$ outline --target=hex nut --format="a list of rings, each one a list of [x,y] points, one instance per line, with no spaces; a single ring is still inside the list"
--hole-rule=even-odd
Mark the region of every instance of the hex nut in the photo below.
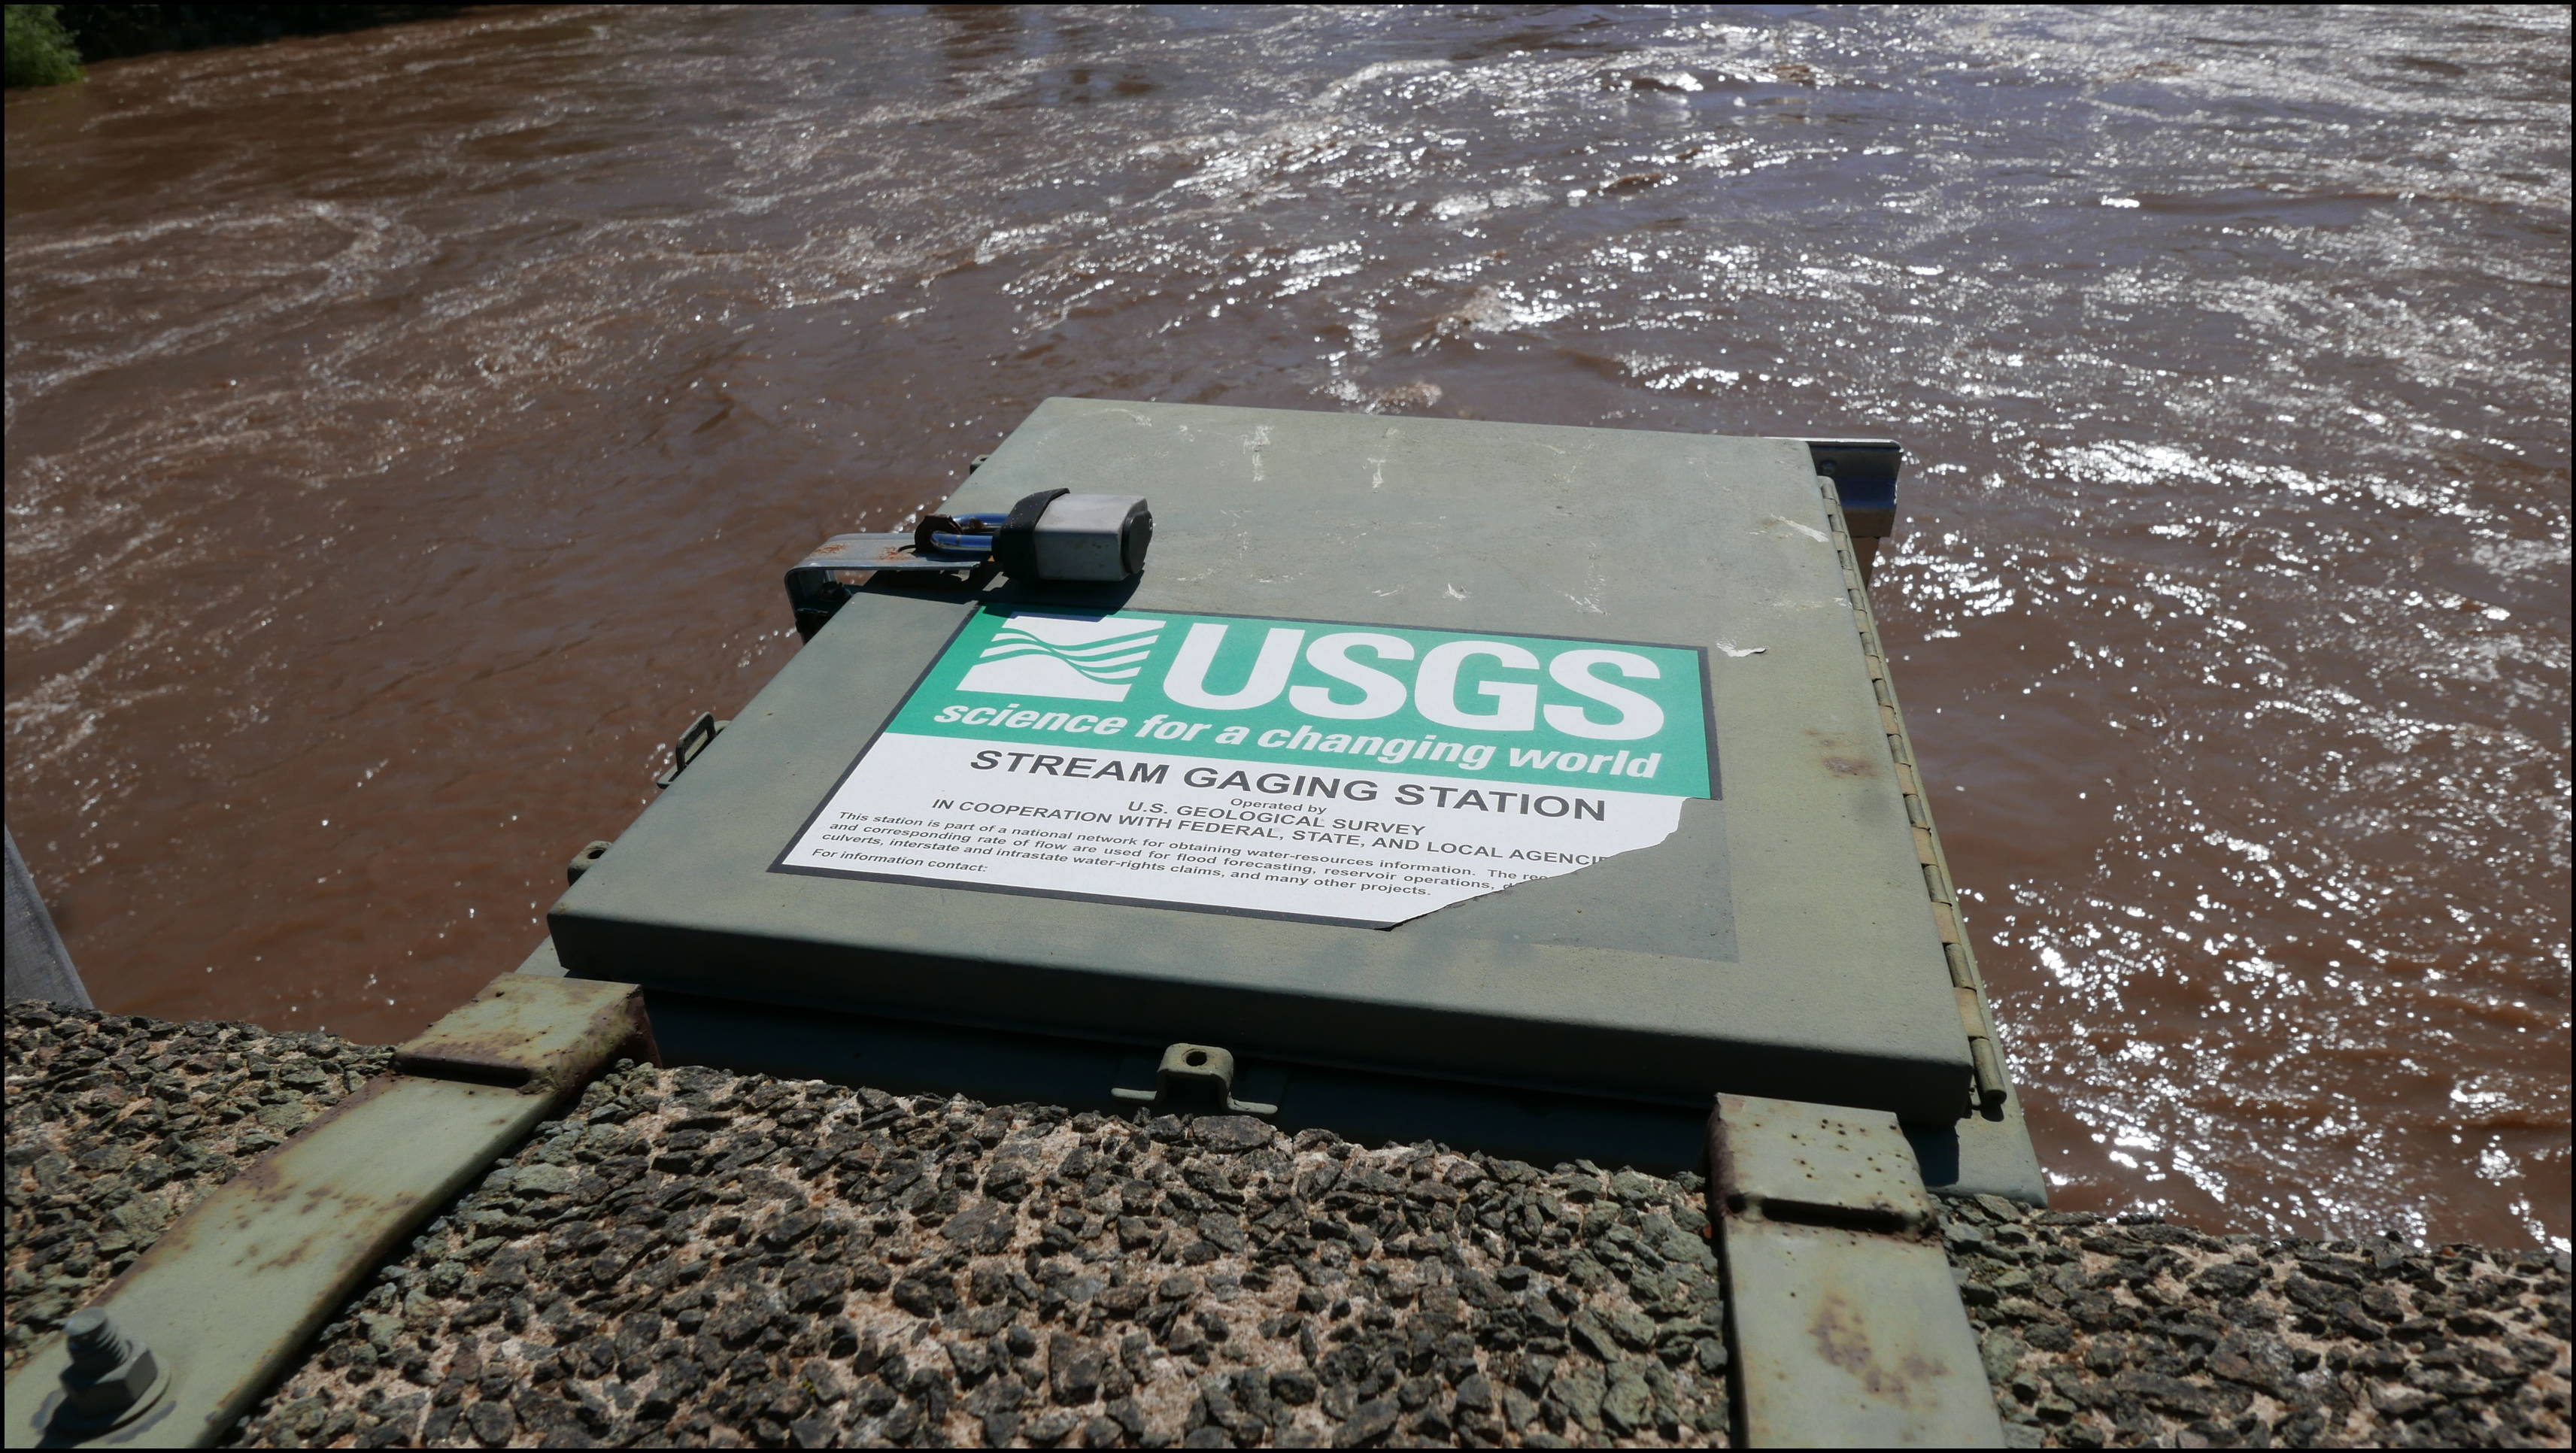
[[[151,1390],[159,1375],[157,1361],[150,1349],[138,1347],[133,1355],[93,1381],[69,1372],[65,1373],[66,1407],[85,1419],[111,1419],[138,1405]]]
[[[80,1423],[112,1423],[148,1401],[161,1377],[154,1353],[143,1342],[123,1335],[105,1313],[94,1308],[74,1315],[65,1326],[72,1362],[62,1375],[64,1399],[60,1412]]]

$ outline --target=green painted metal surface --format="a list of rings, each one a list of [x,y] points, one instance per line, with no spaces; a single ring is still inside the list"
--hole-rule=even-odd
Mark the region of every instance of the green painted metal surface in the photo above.
[[[1939,1246],[1839,1228],[1760,1222],[1727,1227],[1728,1311],[1738,1330],[1732,1342],[1740,1401],[1741,1447],[2002,1447],[2002,1433],[1978,1351]]]
[[[1853,1108],[1726,1094],[1710,1119],[1711,1211],[1720,1231],[1739,1447],[2000,1447],[2003,1437],[1974,1333],[1965,1316],[1906,1137],[1891,1115]]]
[[[134,1420],[96,1437],[65,1439],[54,1425],[70,1354],[61,1335],[41,1343],[6,1383],[6,1442],[11,1448],[89,1443],[160,1447],[209,1445],[247,1410],[365,1277],[394,1255],[419,1225],[517,1145],[585,1079],[617,1055],[651,1053],[632,986],[506,974],[397,1054],[397,1071],[377,1078],[194,1206],[92,1304],[150,1350],[169,1380]]]
[[[1911,1148],[1888,1115],[1868,1112],[1842,1113],[1830,1107],[1731,1095],[1722,1097],[1714,1129],[1713,1171],[1727,1212],[1773,1219],[1823,1219],[1890,1231],[1919,1232],[1933,1224],[1933,1212]]]
[[[496,1084],[529,1094],[561,1098],[616,1054],[655,1058],[651,1031],[637,996],[624,985],[515,973],[501,976],[398,1050],[392,1067],[396,1074]]]
[[[296,1138],[212,1193],[169,1231],[96,1303],[158,1355],[172,1378],[161,1406],[127,1431],[141,1446],[204,1446],[237,1420],[364,1276],[396,1252],[415,1227],[523,1138],[550,1111],[551,1100],[498,1087],[402,1077],[380,1077]],[[8,1382],[8,1447],[36,1447],[68,1354],[59,1336],[38,1349]]]
[[[1992,1108],[1979,1107],[1959,1121],[1937,1124],[1909,1122],[1905,1127],[1927,1187],[1943,1196],[1962,1197],[1991,1193],[2038,1208],[2049,1205],[2046,1186],[2017,1092],[2009,1092],[2003,1104]]]
[[[554,908],[549,926],[570,972],[695,994],[1118,1040],[1222,1044],[1249,1062],[1333,1064],[1696,1106],[1725,1089],[1865,1104],[1935,1124],[1957,1119],[1970,1093],[1968,1050],[1809,451],[1795,441],[1058,399],[1041,406],[946,508],[996,511],[1037,487],[1146,494],[1159,522],[1151,562],[1132,590],[993,584],[972,597],[874,584],[860,591]],[[1683,803],[1678,831],[1658,845],[1379,929],[778,873],[768,870],[977,604],[1273,617],[1676,645],[1707,651],[1719,795]]]

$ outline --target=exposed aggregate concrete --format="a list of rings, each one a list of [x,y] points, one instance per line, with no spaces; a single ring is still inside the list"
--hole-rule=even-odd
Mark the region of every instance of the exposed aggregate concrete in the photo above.
[[[2211,1235],[2152,1220],[2111,1220],[2083,1213],[2033,1212],[1997,1197],[1946,1203],[1944,1236],[2011,1438],[2018,1446],[2567,1446],[2569,1434],[2569,1269],[2566,1255],[2451,1246],[2429,1251],[2402,1242],[2286,1241]]]
[[[1313,1131],[1288,1140],[1244,1117],[1145,1123],[685,1069],[622,1066],[440,1217],[324,1331],[313,1353],[233,1435],[244,1446],[1026,1443],[1041,1446],[1722,1444],[1727,1410],[1720,1296],[1696,1179],[1529,1166],[1425,1146],[1364,1149]],[[2151,1221],[2038,1212],[1986,1198],[1945,1204],[1945,1236],[2012,1441],[2023,1446],[2567,1444],[2569,1297],[2565,1255],[2211,1236]],[[386,1064],[389,1051],[241,1026],[177,1025],[13,1002],[8,1008],[10,1360],[112,1276],[185,1204]]]
[[[994,1107],[688,1069],[617,1072],[420,1238],[241,1432],[242,1441],[908,1444],[1226,1447],[1377,1442],[1670,1445],[1722,1439],[1726,1416],[1720,1295],[1696,1185],[1574,1166],[1555,1173],[1421,1146],[1367,1151],[1313,1131],[1288,1142],[1247,1116],[1131,1122],[1037,1107]]]
[[[356,1045],[318,1033],[276,1033],[247,1024],[170,1023],[13,1000],[6,1008],[6,1364],[14,1371],[34,1341],[57,1327],[156,1239],[165,1226],[246,1161],[276,1145],[391,1063],[390,1049]]]

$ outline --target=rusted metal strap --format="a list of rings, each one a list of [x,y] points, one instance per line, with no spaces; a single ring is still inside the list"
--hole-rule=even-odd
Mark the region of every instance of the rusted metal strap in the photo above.
[[[1966,1320],[1911,1148],[1893,1116],[1880,1112],[1732,1095],[1720,1097],[1710,1120],[1711,1220],[1720,1228],[1737,1446],[2002,1447],[2004,1441],[1974,1332]]]
[[[640,991],[631,985],[513,973],[500,976],[469,1001],[397,1051],[392,1070],[396,1074],[491,1085],[559,1097],[587,1081],[601,1065],[621,1054],[640,1059],[657,1059]]]
[[[517,1145],[588,1079],[620,1057],[654,1057],[639,991],[632,985],[509,974],[398,1052],[394,1067],[197,1203],[91,1305],[113,1328],[89,1340],[141,1352],[157,1374],[99,1392],[100,1373],[78,1369],[66,1337],[47,1338],[7,1380],[6,1446],[205,1446],[216,1440],[268,1389],[351,1293],[433,1214]]]

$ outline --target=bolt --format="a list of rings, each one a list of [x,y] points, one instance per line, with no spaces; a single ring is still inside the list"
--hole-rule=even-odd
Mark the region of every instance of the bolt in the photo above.
[[[71,1366],[62,1375],[65,1399],[61,1415],[87,1425],[117,1422],[152,1398],[161,1379],[154,1354],[139,1340],[123,1334],[105,1311],[91,1307],[75,1314],[64,1323]]]
[[[130,1340],[123,1335],[104,1311],[93,1308],[77,1312],[64,1324],[74,1369],[88,1378],[96,1378],[112,1370],[133,1355]]]

